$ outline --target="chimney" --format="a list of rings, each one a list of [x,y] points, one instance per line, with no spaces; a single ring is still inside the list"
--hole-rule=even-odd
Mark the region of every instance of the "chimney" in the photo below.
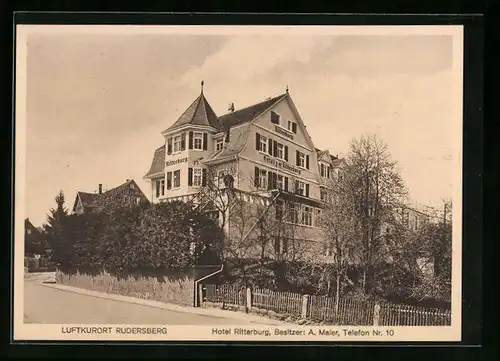
[[[102,194],[102,184],[99,184],[98,187],[99,191],[98,189],[98,194]]]
[[[228,108],[229,113],[230,112],[234,112],[235,109],[234,104],[235,103],[231,103]]]

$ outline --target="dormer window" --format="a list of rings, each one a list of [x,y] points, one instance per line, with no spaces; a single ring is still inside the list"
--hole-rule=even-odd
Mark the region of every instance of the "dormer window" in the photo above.
[[[219,151],[223,149],[223,139],[220,139],[216,141],[216,151]]]

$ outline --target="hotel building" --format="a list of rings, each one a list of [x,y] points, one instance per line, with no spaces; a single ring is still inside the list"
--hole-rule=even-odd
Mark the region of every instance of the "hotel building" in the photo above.
[[[273,247],[275,252],[286,252],[290,247],[289,240],[297,241],[308,250],[316,249],[315,255],[321,254],[327,258],[333,256],[330,247],[324,243],[319,221],[328,193],[326,188],[329,179],[337,176],[343,160],[315,147],[305,124],[287,89],[285,93],[250,106],[237,110],[231,105],[227,114],[217,116],[204,95],[202,82],[201,93],[170,127],[161,132],[165,142],[155,151],[150,169],[144,178],[150,180],[153,203],[177,200],[188,202],[203,203],[202,199],[213,185],[222,192],[230,188],[234,196],[248,204],[249,215],[245,231],[230,222],[224,222],[225,231],[232,235],[238,227],[242,237],[258,223],[258,219],[250,216],[252,207],[268,208],[282,219],[289,227],[274,237]],[[426,215],[411,208],[401,206],[401,218],[407,227],[415,230],[428,219]],[[223,207],[227,215],[214,214],[220,219],[231,220],[231,207]],[[382,227],[382,233],[389,231]]]
[[[228,185],[228,178],[237,197],[251,204],[261,204],[265,206],[288,204],[292,210],[286,221],[296,226],[295,230],[300,229],[301,239],[317,243],[321,235],[318,222],[326,192],[324,192],[325,181],[336,173],[341,163],[340,159],[316,148],[296,107],[287,89],[285,93],[250,106],[237,110],[231,104],[228,114],[217,116],[204,95],[202,83],[201,93],[170,127],[161,132],[165,142],[155,151],[150,169],[144,178],[151,181],[152,199],[154,203],[173,200],[192,201],[202,193],[209,183],[218,182],[222,188]],[[231,231],[227,224],[227,231]]]

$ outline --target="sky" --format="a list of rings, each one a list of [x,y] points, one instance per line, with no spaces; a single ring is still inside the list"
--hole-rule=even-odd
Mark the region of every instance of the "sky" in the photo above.
[[[37,226],[42,225],[58,191],[64,190],[67,208],[71,210],[77,190],[95,192],[100,182],[106,190],[134,178],[147,196],[151,196],[150,184],[142,179],[150,167],[154,150],[164,143],[160,132],[174,122],[200,93],[200,81],[204,80],[204,94],[218,115],[225,114],[231,101],[238,109],[283,93],[287,86],[316,147],[341,156],[349,151],[349,141],[364,134],[375,134],[386,142],[415,202],[439,206],[442,197],[452,197],[453,151],[452,129],[458,126],[453,114],[457,105],[453,97],[453,43],[451,35],[366,35],[338,33],[326,36],[287,33],[267,34],[224,33],[219,35],[180,33],[89,32],[85,33],[32,31],[27,38],[26,101],[26,215]]]

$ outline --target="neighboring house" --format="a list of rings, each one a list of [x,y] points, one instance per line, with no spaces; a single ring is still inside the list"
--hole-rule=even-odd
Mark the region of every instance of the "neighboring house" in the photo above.
[[[227,175],[231,175],[231,184],[237,198],[242,199],[251,204],[274,204],[276,209],[286,204],[290,212],[285,221],[300,229],[301,239],[312,245],[322,244],[318,222],[323,207],[322,192],[326,180],[337,173],[341,160],[316,148],[296,107],[287,89],[286,93],[238,110],[231,104],[228,114],[217,116],[205,97],[202,87],[201,93],[180,117],[169,127],[161,132],[165,143],[155,150],[149,172],[143,178],[150,180],[153,203],[176,200],[191,201],[198,196],[207,184],[218,180],[223,188],[228,185]],[[286,239],[276,242],[279,247],[286,246]],[[229,224],[227,231],[231,232]]]
[[[35,227],[27,217],[25,220],[25,254],[43,254],[45,249],[44,241],[41,233],[38,228]]]
[[[99,184],[99,190],[97,193],[77,192],[72,212],[76,214],[82,214],[88,212],[108,212],[118,208],[127,207],[142,204],[149,203],[148,199],[139,187],[134,180],[128,180],[119,186],[106,191],[102,191],[102,184]]]

